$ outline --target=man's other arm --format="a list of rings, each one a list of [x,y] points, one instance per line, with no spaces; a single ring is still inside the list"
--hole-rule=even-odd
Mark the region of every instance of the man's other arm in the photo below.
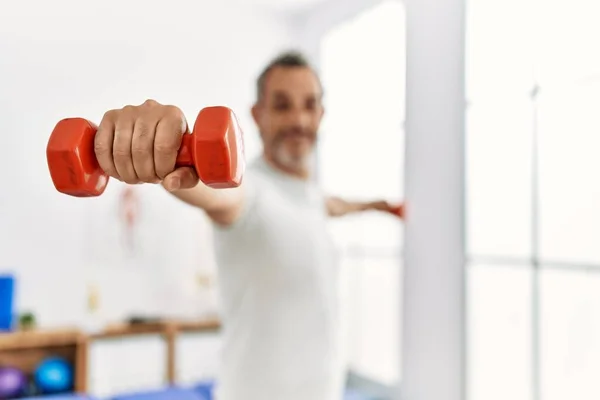
[[[392,204],[383,200],[366,202],[345,200],[341,198],[332,196],[326,198],[326,208],[329,216],[334,217],[339,217],[354,213],[366,211],[380,211],[387,212],[401,218],[404,217],[404,204]]]

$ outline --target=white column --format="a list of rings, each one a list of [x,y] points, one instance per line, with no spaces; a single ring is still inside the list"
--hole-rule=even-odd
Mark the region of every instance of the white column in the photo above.
[[[406,198],[408,210],[405,240],[405,266],[403,298],[402,371],[400,394],[401,400],[463,400],[465,396],[465,328],[464,232],[464,107],[465,103],[464,76],[464,39],[465,7],[464,0],[406,0],[407,14],[407,112],[406,139]]]

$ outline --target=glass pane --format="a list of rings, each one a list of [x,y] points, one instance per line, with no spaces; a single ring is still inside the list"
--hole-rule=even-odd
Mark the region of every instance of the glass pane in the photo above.
[[[352,127],[336,122],[329,123],[320,146],[319,171],[319,177],[325,189],[328,193],[356,200],[363,200],[383,199],[394,201],[400,200],[403,196],[404,177],[403,172],[404,136],[403,131],[388,129],[376,124],[366,127],[367,121],[357,119]]]
[[[477,102],[481,100],[495,97],[501,93],[525,94],[533,88],[533,55],[532,42],[533,38],[531,26],[534,0],[467,0],[467,36],[466,40],[467,96],[470,100]]]
[[[383,197],[394,201],[403,195],[403,166],[404,138],[402,123],[404,119],[405,83],[405,24],[403,3],[395,1],[385,1],[362,13],[357,17],[337,26],[326,34],[321,44],[321,62],[322,78],[325,89],[325,105],[326,109],[319,146],[319,177],[326,190],[330,193],[355,199]]]
[[[541,381],[542,399],[547,400],[562,400],[566,399],[589,400],[596,400],[600,398],[600,382],[599,378],[600,364],[600,295],[600,274],[565,270],[546,270],[541,275]]]
[[[378,212],[368,212],[338,219],[334,219],[330,220],[330,229],[337,245],[344,248],[357,248],[366,249],[371,248],[377,251],[384,251],[388,252],[402,248],[403,240],[404,225],[400,219],[391,215]]]
[[[468,323],[467,327],[468,349],[468,400],[531,400],[532,393],[531,294],[532,272],[530,266],[518,265],[499,266],[495,265],[476,265],[468,268]]]
[[[540,196],[540,246],[541,256],[547,260],[566,260],[570,262],[593,263],[600,263],[600,180],[597,175],[600,170],[600,159],[598,152],[600,145],[600,81],[578,86],[574,86],[559,92],[542,92],[539,108]]]
[[[571,0],[567,1],[547,0],[534,0],[537,2],[535,19],[531,20],[531,32],[535,32],[536,68],[536,80],[543,86],[561,84],[580,80],[582,78],[600,74],[600,52],[598,52],[598,37],[600,37],[600,3],[596,0]]]
[[[347,305],[350,322],[348,326],[348,335],[350,347],[349,359],[350,367],[354,372],[378,382],[389,385],[395,384],[400,378],[399,361],[401,337],[401,322],[400,318],[401,302],[401,259],[397,257],[388,258],[370,257],[367,253],[364,258],[352,258],[347,260],[345,264],[348,276]]]
[[[532,104],[525,96],[505,102],[478,103],[469,108],[467,115],[466,183],[467,237],[468,253],[478,255],[492,255],[516,257],[531,257],[531,242],[532,216],[531,211],[532,189],[532,148],[533,114]]]

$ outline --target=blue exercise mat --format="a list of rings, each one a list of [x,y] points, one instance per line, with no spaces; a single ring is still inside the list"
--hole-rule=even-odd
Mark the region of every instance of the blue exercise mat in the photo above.
[[[200,382],[193,386],[193,390],[195,391],[208,400],[213,400],[214,396],[215,381],[204,381]]]
[[[22,398],[19,400],[99,400],[95,398],[83,395],[71,394],[63,394],[59,395],[48,395],[37,397],[32,397]]]
[[[355,390],[347,390],[344,395],[344,396],[343,400],[373,400],[372,398],[362,393]]]

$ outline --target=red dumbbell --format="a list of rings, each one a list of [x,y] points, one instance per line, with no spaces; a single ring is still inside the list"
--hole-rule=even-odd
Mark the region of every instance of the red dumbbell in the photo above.
[[[226,107],[217,106],[202,109],[198,115],[191,134],[185,134],[176,159],[176,167],[190,166],[195,169],[201,181],[208,186],[215,188],[232,188],[240,185],[245,168],[243,134],[233,111]],[[109,178],[99,166],[94,150],[94,139],[97,129],[95,124],[83,118],[67,118],[58,122],[49,139],[46,152],[50,174],[55,187],[59,192],[78,197],[88,197],[99,196],[104,192]]]

